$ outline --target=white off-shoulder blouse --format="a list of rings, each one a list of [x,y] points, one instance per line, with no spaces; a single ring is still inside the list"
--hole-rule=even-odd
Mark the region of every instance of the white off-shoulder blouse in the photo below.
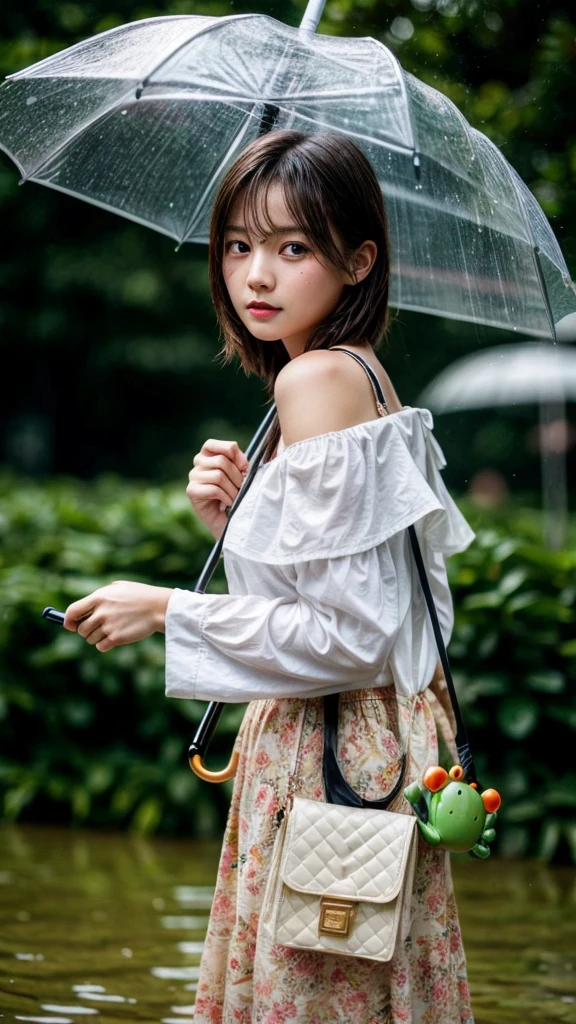
[[[394,684],[398,692],[408,696],[426,689],[433,675],[439,655],[405,527],[414,523],[446,645],[453,630],[453,607],[444,558],[469,546],[475,535],[448,492],[439,471],[447,464],[433,432],[433,416],[428,409],[406,406],[400,412],[284,446],[281,441],[277,457],[260,467],[250,488],[230,522],[223,549],[229,595],[211,595],[176,589],[169,600],[166,622],[166,696],[238,703],[267,698],[301,698]]]

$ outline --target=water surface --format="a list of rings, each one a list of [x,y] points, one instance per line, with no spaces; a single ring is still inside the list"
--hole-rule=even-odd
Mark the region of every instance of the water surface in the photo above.
[[[148,840],[121,834],[71,831],[27,826],[0,829],[0,1024],[22,1021],[57,1024],[118,1024],[129,1021],[141,1024],[191,1024],[200,957],[220,849],[219,842]],[[551,869],[539,864],[473,860],[467,857],[454,859],[453,866],[477,1024],[547,1024],[558,1021],[576,1024],[576,872],[568,868]]]

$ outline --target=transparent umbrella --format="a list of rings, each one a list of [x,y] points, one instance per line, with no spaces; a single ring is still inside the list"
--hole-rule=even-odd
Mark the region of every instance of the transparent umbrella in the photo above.
[[[262,15],[211,17],[188,15],[153,18],[134,22],[95,36],[11,76],[0,88],[0,145],[19,166],[22,177],[77,196],[165,233],[179,242],[207,242],[211,207],[219,183],[232,161],[251,140],[271,128],[332,129],[354,138],[376,169],[387,204],[393,253],[391,305],[514,330],[540,337],[554,337],[554,323],[576,310],[576,292],[553,232],[538,203],[496,146],[469,125],[448,98],[404,71],[391,51],[374,38],[336,38],[315,33],[325,0],[311,0],[299,30]]]
[[[457,360],[435,377],[419,396],[418,403],[438,413],[444,413],[484,407],[510,407],[520,404],[537,403],[539,410],[539,431],[545,543],[552,549],[562,548],[565,542],[567,512],[566,445],[558,435],[557,426],[564,432],[566,421],[566,400],[576,400],[576,350],[570,346],[538,342],[524,343],[492,347]]]

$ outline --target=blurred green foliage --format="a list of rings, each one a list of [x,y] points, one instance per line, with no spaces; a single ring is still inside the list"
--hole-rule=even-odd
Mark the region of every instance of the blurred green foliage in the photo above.
[[[480,513],[464,500],[460,506],[478,533],[475,541],[467,551],[447,561],[456,615],[449,656],[483,787],[495,786],[501,793],[504,803],[498,817],[499,853],[511,857],[530,856],[576,860],[576,769],[570,755],[576,728],[576,520],[572,520],[570,536],[564,551],[548,551],[541,542],[541,515],[525,509],[493,511]]]
[[[215,834],[223,824],[231,788],[201,783],[187,767],[187,749],[206,704],[164,698],[163,638],[159,636],[102,655],[80,638],[42,620],[41,611],[48,603],[60,609],[104,583],[123,577],[191,589],[210,547],[208,532],[191,513],[182,487],[128,484],[110,476],[90,485],[66,479],[43,485],[8,476],[0,484],[0,520],[5,538],[0,584],[5,600],[0,620],[0,783],[4,817],[132,827],[141,831],[200,835]],[[505,801],[499,820],[497,849],[505,855],[572,856],[576,862],[576,775],[569,754],[576,724],[576,662],[575,617],[576,522],[566,552],[552,552],[541,547],[539,515],[519,510],[490,515],[464,503],[463,510],[477,531],[477,541],[465,552],[448,560],[457,618],[449,654],[483,784],[499,788]],[[226,765],[245,705],[227,706],[208,759],[212,766]],[[224,589],[222,571],[213,580],[212,589]]]
[[[183,488],[130,485],[111,477],[90,485],[63,480],[46,485],[28,483],[7,477],[0,488],[0,521],[4,538],[0,575],[4,603],[0,616],[0,776],[5,818],[13,819],[29,814],[33,819],[122,826],[130,822],[137,830],[214,834],[227,810],[229,790],[203,785],[187,766],[187,747],[206,707],[201,703],[163,698],[164,641],[160,636],[101,655],[78,637],[40,618],[44,606],[63,607],[112,579],[125,578],[191,588],[209,548],[208,532],[191,514]],[[229,759],[228,740],[240,724],[244,707],[228,707],[213,745],[213,763]],[[224,587],[221,571],[212,589]]]

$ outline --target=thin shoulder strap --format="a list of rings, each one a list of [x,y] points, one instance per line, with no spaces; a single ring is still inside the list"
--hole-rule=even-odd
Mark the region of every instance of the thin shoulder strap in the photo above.
[[[406,757],[402,758],[399,778],[391,792],[380,800],[368,801],[354,791],[342,774],[337,757],[338,718],[340,693],[324,696],[324,739],[323,776],[326,801],[332,803],[386,809],[395,798],[401,787],[406,767]],[[477,783],[476,770],[453,679],[434,601],[414,525],[409,525],[407,529],[413,554],[430,618],[456,722],[456,745],[460,762],[468,781]],[[365,361],[350,350],[341,348],[364,366],[371,380],[378,402],[385,405],[384,395],[379,380]]]
[[[358,354],[344,347],[339,346],[335,346],[329,351],[341,351],[346,353],[354,359],[357,363],[363,367],[370,381],[374,394],[378,411],[381,416],[388,415],[389,412],[382,388],[376,375],[370,366],[364,358]]]

